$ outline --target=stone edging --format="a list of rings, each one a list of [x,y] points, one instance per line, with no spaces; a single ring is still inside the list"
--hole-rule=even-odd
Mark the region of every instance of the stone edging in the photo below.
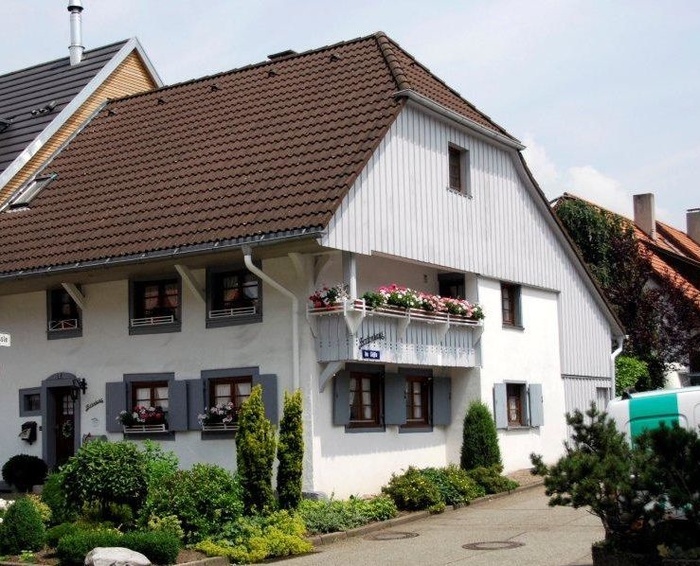
[[[412,512],[384,521],[376,522],[361,526],[350,530],[316,535],[308,537],[306,539],[316,547],[334,543],[336,541],[354,537],[363,536],[366,534],[412,522],[431,516],[427,510]],[[502,498],[517,493],[539,487],[543,485],[543,478],[519,487],[513,490],[484,496],[471,501],[468,505],[456,506],[445,510],[446,513],[452,512],[467,507],[483,504],[492,500]]]

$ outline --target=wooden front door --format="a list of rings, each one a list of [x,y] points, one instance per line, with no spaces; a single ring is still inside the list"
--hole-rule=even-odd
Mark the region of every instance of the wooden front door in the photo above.
[[[56,468],[65,463],[75,452],[75,418],[74,414],[75,402],[71,397],[70,388],[61,388],[54,391],[56,421],[55,426]]]

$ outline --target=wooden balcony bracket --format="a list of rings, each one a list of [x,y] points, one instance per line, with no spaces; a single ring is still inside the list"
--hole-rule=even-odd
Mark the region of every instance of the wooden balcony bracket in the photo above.
[[[326,364],[320,376],[319,381],[319,390],[322,394],[328,382],[336,373],[342,369],[344,365],[344,361],[331,361]]]

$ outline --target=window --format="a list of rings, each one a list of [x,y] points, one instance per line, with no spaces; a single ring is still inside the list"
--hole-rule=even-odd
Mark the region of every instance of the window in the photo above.
[[[106,427],[108,432],[122,432],[135,433],[130,430],[124,431],[123,425],[130,426],[120,420],[120,416],[123,411],[133,413],[136,406],[146,408],[140,415],[143,424],[154,425],[166,425],[164,430],[156,430],[136,431],[140,438],[148,438],[148,433],[160,440],[174,440],[174,431],[188,430],[188,382],[184,380],[175,380],[173,373],[143,373],[141,374],[125,374],[122,381],[105,383]]]
[[[41,416],[41,388],[28,388],[19,390],[19,417],[37,416]]]
[[[438,274],[439,290],[439,296],[462,299],[466,298],[465,289],[465,278],[463,273],[445,273],[443,274]]]
[[[525,386],[517,384],[507,384],[506,388],[507,392],[507,404],[508,426],[524,426],[527,424],[524,418],[524,402]]]
[[[448,187],[453,190],[462,193],[466,195],[470,195],[469,170],[469,152],[465,149],[450,145],[448,149],[449,179]]]
[[[521,288],[517,285],[505,283],[501,283],[502,313],[502,322],[504,326],[522,327],[521,312]]]
[[[81,313],[80,309],[74,300],[64,288],[48,290],[47,297],[48,338],[50,339],[74,337],[82,335],[82,328]]]
[[[538,427],[544,425],[542,384],[517,382],[507,382],[494,384],[494,414],[497,428],[501,429],[531,427]]]
[[[348,426],[361,428],[366,427],[375,428],[381,426],[381,377],[375,374],[367,373],[354,372],[350,374],[349,393],[350,420]]]
[[[237,420],[237,416],[243,402],[249,398],[252,390],[252,376],[247,377],[227,378],[218,378],[210,380],[209,385],[209,408],[222,408],[231,414],[234,420]]]
[[[261,302],[261,284],[259,279],[254,275],[246,270],[210,270],[207,276],[207,327],[214,327],[261,321],[262,317]]]
[[[406,381],[406,424],[403,426],[412,427],[425,427],[430,425],[430,415],[429,411],[430,405],[430,392],[431,390],[429,377],[417,375],[407,375],[405,379]]]
[[[160,332],[172,332],[180,330],[180,305],[181,289],[179,277],[163,279],[132,281],[131,286],[130,315],[130,334],[138,334]]]
[[[46,186],[57,177],[56,172],[48,175],[38,176],[31,180],[25,185],[20,190],[9,202],[7,209],[14,210],[27,207],[32,199]]]

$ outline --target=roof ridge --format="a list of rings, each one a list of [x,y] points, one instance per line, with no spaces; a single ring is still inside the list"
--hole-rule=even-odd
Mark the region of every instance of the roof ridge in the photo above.
[[[18,73],[26,72],[41,67],[48,66],[70,59],[69,55],[57,58],[47,61],[28,66],[23,68],[14,70],[0,75],[0,80],[4,79]],[[122,46],[128,43],[131,38],[119,41],[84,51],[84,56],[97,51],[113,48],[118,45]]]
[[[397,85],[398,90],[412,90],[411,85],[398,59],[393,51],[393,47],[400,49],[407,55],[412,58],[409,54],[404,51],[401,47],[390,39],[385,33],[380,31],[374,35],[379,49]]]

